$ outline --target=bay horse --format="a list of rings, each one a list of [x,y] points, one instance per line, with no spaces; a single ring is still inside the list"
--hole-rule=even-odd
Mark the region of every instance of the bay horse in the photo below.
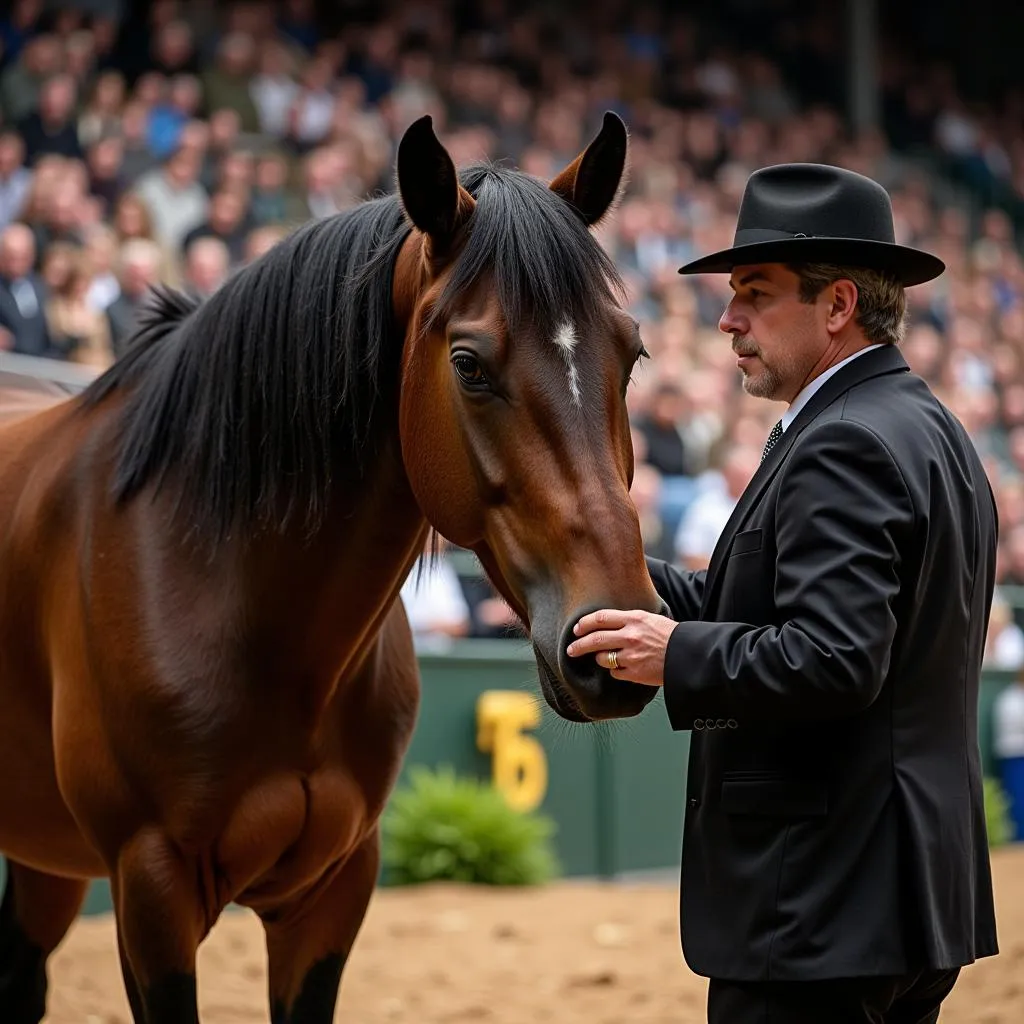
[[[596,607],[663,609],[646,568],[637,514],[630,500],[632,453],[624,394],[634,365],[644,353],[636,324],[621,306],[615,269],[590,231],[617,199],[629,146],[623,122],[610,113],[592,142],[550,183],[498,165],[457,170],[427,116],[408,127],[396,153],[398,191],[302,226],[200,303],[163,290],[128,351],[82,394],[3,421],[0,437],[0,845],[9,865],[0,918],[0,1019],[6,1024],[38,1024],[45,1012],[47,959],[76,917],[90,878],[110,878],[123,980],[136,1024],[196,1024],[196,949],[230,901],[253,909],[264,926],[273,1024],[330,1024],[342,975],[378,877],[378,822],[413,731],[420,696],[417,662],[398,593],[431,528],[476,554],[531,636],[543,696],[562,718],[582,722],[636,715],[655,693],[564,655],[573,623]]]

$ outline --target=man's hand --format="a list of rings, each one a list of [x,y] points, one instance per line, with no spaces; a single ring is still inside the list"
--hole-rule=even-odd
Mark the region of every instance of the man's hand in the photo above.
[[[566,648],[569,655],[575,657],[588,654],[596,654],[598,663],[610,670],[614,678],[651,686],[661,686],[663,682],[666,651],[669,639],[677,623],[670,618],[643,611],[625,611],[602,609],[583,617],[573,630],[578,638]]]

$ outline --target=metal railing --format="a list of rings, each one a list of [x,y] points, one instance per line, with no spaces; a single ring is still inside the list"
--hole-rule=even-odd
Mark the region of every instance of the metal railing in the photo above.
[[[54,393],[75,394],[85,389],[100,373],[96,368],[58,360],[0,351],[0,386],[4,385]]]

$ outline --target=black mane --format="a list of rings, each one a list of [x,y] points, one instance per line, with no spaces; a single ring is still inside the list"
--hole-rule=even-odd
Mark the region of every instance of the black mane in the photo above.
[[[151,483],[173,489],[178,506],[195,530],[215,543],[233,532],[265,527],[281,531],[297,517],[311,530],[321,523],[339,459],[360,471],[373,462],[373,417],[383,390],[396,385],[402,340],[392,313],[392,277],[396,256],[410,229],[397,195],[367,201],[347,212],[306,224],[230,279],[204,304],[162,288],[127,352],[83,393],[86,408],[123,388],[114,496],[125,502]],[[538,330],[550,330],[569,315],[578,323],[622,286],[611,262],[571,208],[538,180],[504,168],[485,166],[464,170],[460,180],[477,200],[465,243],[433,315],[446,315],[462,293],[484,275],[491,274],[510,328],[529,322]]]

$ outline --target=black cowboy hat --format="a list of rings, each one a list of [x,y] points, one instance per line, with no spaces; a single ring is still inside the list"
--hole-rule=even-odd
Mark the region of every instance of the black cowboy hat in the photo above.
[[[882,186],[866,176],[835,166],[796,163],[770,166],[754,172],[748,180],[742,198],[732,247],[703,257],[680,267],[679,274],[728,273],[736,266],[763,263],[821,262],[869,268],[889,273],[907,287],[937,278],[946,267],[939,258],[920,250],[896,244],[890,196]]]

